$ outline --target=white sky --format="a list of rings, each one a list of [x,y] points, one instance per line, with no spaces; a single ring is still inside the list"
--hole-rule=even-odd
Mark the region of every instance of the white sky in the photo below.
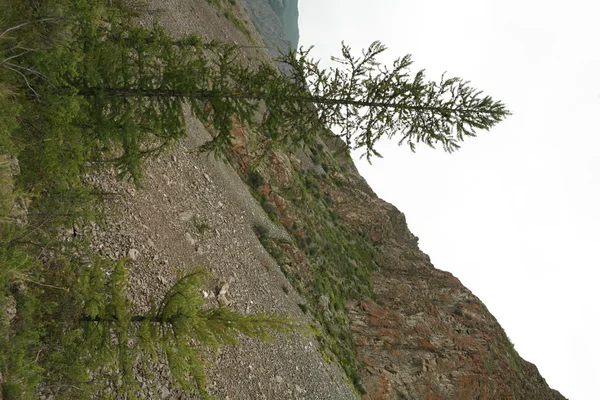
[[[600,3],[592,0],[553,1],[507,0],[425,0],[406,2],[395,0],[300,0],[300,45],[315,45],[313,55],[326,63],[330,55],[338,55],[342,39],[357,52],[379,39],[390,48],[385,54],[389,63],[407,53],[413,54],[414,70],[425,68],[432,79],[438,79],[443,72],[472,81],[473,86],[506,103],[514,115],[487,133],[464,143],[462,150],[449,156],[440,149],[419,148],[415,154],[388,141],[379,148],[385,158],[375,160],[370,167],[365,161],[357,162],[360,171],[379,195],[405,212],[411,231],[420,238],[420,248],[431,256],[435,267],[452,272],[487,305],[511,338],[522,357],[537,365],[550,386],[572,400],[599,399],[600,357],[599,334],[600,220],[600,123]]]

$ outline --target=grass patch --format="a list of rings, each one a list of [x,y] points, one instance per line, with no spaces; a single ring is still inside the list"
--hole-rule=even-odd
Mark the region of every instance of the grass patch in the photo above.
[[[353,299],[373,296],[370,280],[370,274],[377,266],[374,261],[374,248],[371,242],[343,222],[331,196],[324,188],[335,184],[328,175],[318,176],[309,171],[297,172],[296,181],[292,188],[277,193],[294,205],[293,209],[280,210],[263,194],[259,193],[258,188],[268,182],[262,175],[258,178],[255,170],[250,169],[246,179],[255,196],[260,199],[266,213],[281,220],[281,216],[294,222],[290,224],[284,224],[294,241],[294,247],[301,250],[310,269],[308,273],[301,272],[289,243],[284,243],[263,234],[259,235],[262,244],[282,268],[283,272],[298,292],[303,293],[306,298],[306,304],[298,304],[302,311],[306,313],[310,310],[322,328],[317,336],[323,347],[321,351],[327,361],[337,360],[343,368],[351,382],[358,382],[358,360],[350,328],[350,322],[346,303]],[[308,150],[314,160],[324,164],[327,159],[328,169],[341,169],[335,160],[324,151],[323,146],[316,145]]]
[[[209,4],[213,5],[221,12],[225,18],[229,21],[241,32],[254,44],[254,41],[249,30],[245,21],[239,18],[233,10],[234,8],[238,6],[237,1],[233,0],[227,0],[227,2],[223,2],[222,0],[206,0]]]

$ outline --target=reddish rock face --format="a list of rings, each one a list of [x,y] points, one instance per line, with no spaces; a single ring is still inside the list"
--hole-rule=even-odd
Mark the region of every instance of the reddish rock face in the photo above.
[[[358,357],[360,385],[365,392],[362,398],[371,400],[404,399],[441,399],[478,400],[523,399],[531,400],[564,399],[561,394],[549,388],[535,366],[522,359],[514,349],[502,328],[481,302],[450,273],[436,269],[418,246],[418,240],[408,229],[404,215],[393,206],[377,197],[358,173],[349,159],[338,159],[344,172],[334,171],[325,179],[312,179],[302,184],[309,171],[316,171],[306,154],[287,154],[277,151],[269,155],[269,162],[260,167],[267,183],[257,189],[280,222],[297,242],[306,242],[307,236],[301,227],[307,215],[302,213],[303,203],[296,200],[302,197],[301,185],[308,185],[326,201],[331,212],[339,216],[338,223],[373,243],[378,270],[370,274],[374,298],[358,298],[347,302],[349,324]],[[311,290],[314,269],[306,252],[290,245],[282,247],[289,261],[289,271],[295,274],[306,290]]]
[[[548,387],[535,366],[522,359],[514,349],[502,328],[481,302],[451,274],[437,269],[431,263],[429,257],[418,248],[418,240],[408,229],[404,215],[393,206],[376,197],[348,160],[347,173],[334,176],[340,184],[327,186],[334,208],[341,216],[342,222],[351,226],[353,230],[375,242],[375,257],[380,269],[370,274],[374,295],[373,299],[357,299],[349,302],[350,323],[359,359],[361,387],[366,390],[363,399],[451,399],[470,400],[529,399],[565,399],[562,395]]]
[[[380,269],[371,275],[375,299],[356,300],[349,303],[351,325],[359,358],[362,365],[360,373],[362,385],[366,391],[362,398],[371,400],[414,399],[564,399],[562,395],[548,387],[535,366],[520,358],[501,327],[482,303],[451,274],[434,268],[426,255],[419,250],[416,238],[409,232],[401,213],[378,198],[365,203],[355,203],[352,213],[348,213],[355,228],[371,235],[376,234],[380,237],[377,259]]]

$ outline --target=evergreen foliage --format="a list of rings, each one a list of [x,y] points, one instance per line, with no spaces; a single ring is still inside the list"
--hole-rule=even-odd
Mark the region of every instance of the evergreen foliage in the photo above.
[[[166,363],[176,386],[185,391],[192,391],[207,399],[205,371],[207,349],[238,344],[237,337],[242,335],[271,341],[275,332],[286,334],[307,330],[302,324],[289,318],[263,313],[243,315],[223,307],[208,307],[200,290],[208,274],[200,266],[180,277],[164,296],[158,305],[143,313],[136,313],[134,305],[127,299],[128,277],[127,260],[112,261],[92,255],[80,258],[69,255],[54,254],[52,261],[44,264],[32,258],[26,248],[17,244],[23,232],[4,224],[0,246],[0,304],[5,310],[14,306],[14,316],[0,312],[0,370],[2,377],[0,388],[5,399],[36,398],[40,384],[60,399],[91,398],[100,394],[107,398],[142,398],[141,384],[136,378],[143,375],[147,382],[156,382],[149,366]],[[81,254],[81,246],[74,246],[67,254]]]
[[[349,46],[342,44],[342,58],[332,57],[339,67],[327,69],[320,68],[318,62],[309,58],[310,49],[284,55],[280,60],[292,67],[295,81],[307,84],[306,92],[291,96],[296,101],[306,101],[315,105],[320,122],[329,127],[338,127],[348,146],[362,150],[369,160],[372,155],[379,156],[374,146],[381,137],[400,137],[399,144],[406,143],[414,151],[418,143],[424,143],[432,147],[440,143],[445,151],[451,152],[459,148],[459,142],[470,136],[476,136],[477,130],[487,130],[511,114],[505,105],[486,96],[462,79],[441,77],[439,82],[425,80],[424,70],[418,71],[412,78],[409,69],[412,64],[411,55],[395,60],[391,69],[381,64],[377,58],[387,48],[376,40],[359,56],[354,56]]]
[[[181,389],[198,393],[209,398],[204,370],[206,365],[204,353],[207,348],[215,349],[225,345],[238,345],[237,336],[242,335],[267,340],[273,339],[272,332],[288,334],[297,329],[302,329],[300,324],[288,318],[265,314],[242,315],[224,307],[207,308],[200,289],[208,276],[204,269],[198,267],[190,273],[180,276],[176,284],[168,290],[159,305],[142,314],[134,313],[133,306],[127,298],[128,275],[125,260],[114,263],[98,259],[93,265],[79,266],[79,278],[72,291],[73,295],[72,303],[82,308],[69,314],[77,316],[65,338],[61,338],[62,351],[51,354],[49,365],[54,369],[50,371],[55,386],[61,381],[61,394],[65,397],[80,395],[84,391],[90,395],[111,387],[119,398],[138,398],[142,393],[135,374],[153,378],[148,366],[166,360],[173,379]]]
[[[139,397],[140,389],[134,374],[151,374],[143,369],[144,361],[165,359],[172,376],[183,390],[195,390],[205,396],[203,348],[235,344],[237,334],[269,340],[272,332],[288,333],[301,327],[293,320],[268,314],[241,315],[225,308],[208,309],[198,289],[206,274],[199,270],[180,279],[157,307],[138,315],[125,295],[127,287],[127,266],[124,260],[116,262],[85,254],[85,244],[55,240],[61,227],[84,223],[98,214],[93,208],[98,194],[85,184],[86,175],[102,165],[115,166],[124,175],[139,181],[143,159],[153,155],[184,135],[183,102],[179,97],[123,95],[127,89],[195,91],[198,76],[207,79],[209,59],[193,55],[211,47],[192,36],[176,43],[157,26],[152,30],[137,28],[132,21],[134,12],[119,1],[42,1],[2,3],[3,18],[0,25],[0,183],[0,392],[5,399],[37,398],[40,386],[53,392],[60,398]],[[227,118],[231,102],[220,108],[191,103],[195,111],[219,130],[230,129],[231,120]],[[7,219],[17,192],[29,198],[29,224],[18,228]],[[19,158],[21,171],[16,188],[7,162],[13,154]],[[226,64],[232,57],[232,48],[217,58]],[[214,88],[229,84],[225,78],[221,84],[214,78]]]
[[[387,48],[376,41],[358,57],[353,56],[349,47],[343,44],[341,58],[334,58],[341,66],[333,69],[322,69],[315,60],[309,59],[309,49],[283,55],[278,61],[291,66],[291,79],[279,73],[272,65],[265,63],[253,68],[245,66],[238,60],[236,46],[215,42],[206,43],[193,34],[176,40],[157,25],[147,28],[133,24],[130,13],[101,0],[88,1],[70,1],[56,17],[38,13],[29,17],[47,31],[46,25],[61,24],[61,38],[36,38],[54,50],[46,53],[24,51],[11,57],[11,63],[3,62],[3,67],[14,74],[13,81],[28,87],[36,98],[54,105],[48,116],[60,117],[66,127],[59,140],[72,146],[71,153],[80,159],[69,172],[74,175],[82,160],[111,161],[119,168],[121,177],[130,176],[137,182],[141,175],[141,160],[161,151],[164,147],[185,135],[184,104],[189,105],[193,115],[215,129],[216,137],[203,149],[222,153],[231,145],[231,129],[234,123],[251,126],[260,103],[266,109],[261,122],[255,127],[273,143],[283,146],[312,142],[323,129],[337,126],[349,146],[363,150],[366,156],[378,155],[375,145],[382,136],[400,136],[399,143],[407,143],[413,150],[418,142],[433,146],[440,143],[446,151],[454,151],[467,136],[475,136],[478,129],[487,130],[510,114],[505,106],[478,91],[460,78],[441,78],[440,82],[426,81],[423,70],[410,76],[411,56],[397,60],[389,70],[376,59]]]

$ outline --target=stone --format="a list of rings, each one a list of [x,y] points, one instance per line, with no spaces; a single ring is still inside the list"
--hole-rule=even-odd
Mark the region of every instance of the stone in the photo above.
[[[167,387],[163,386],[160,387],[159,394],[161,399],[168,399],[171,395],[170,391]]]
[[[134,248],[130,248],[128,252],[128,257],[133,260],[137,260],[139,256],[140,253],[139,250],[138,250]]]
[[[186,241],[189,245],[194,246],[195,246],[196,242],[197,242],[188,231],[184,235]]]
[[[227,298],[227,294],[228,292],[231,279],[227,281],[223,283],[223,284],[219,290],[217,297],[217,301],[223,306],[229,306],[232,302]]]
[[[181,221],[188,221],[192,220],[195,215],[196,215],[195,211],[191,210],[187,210],[179,214],[179,217]]]

